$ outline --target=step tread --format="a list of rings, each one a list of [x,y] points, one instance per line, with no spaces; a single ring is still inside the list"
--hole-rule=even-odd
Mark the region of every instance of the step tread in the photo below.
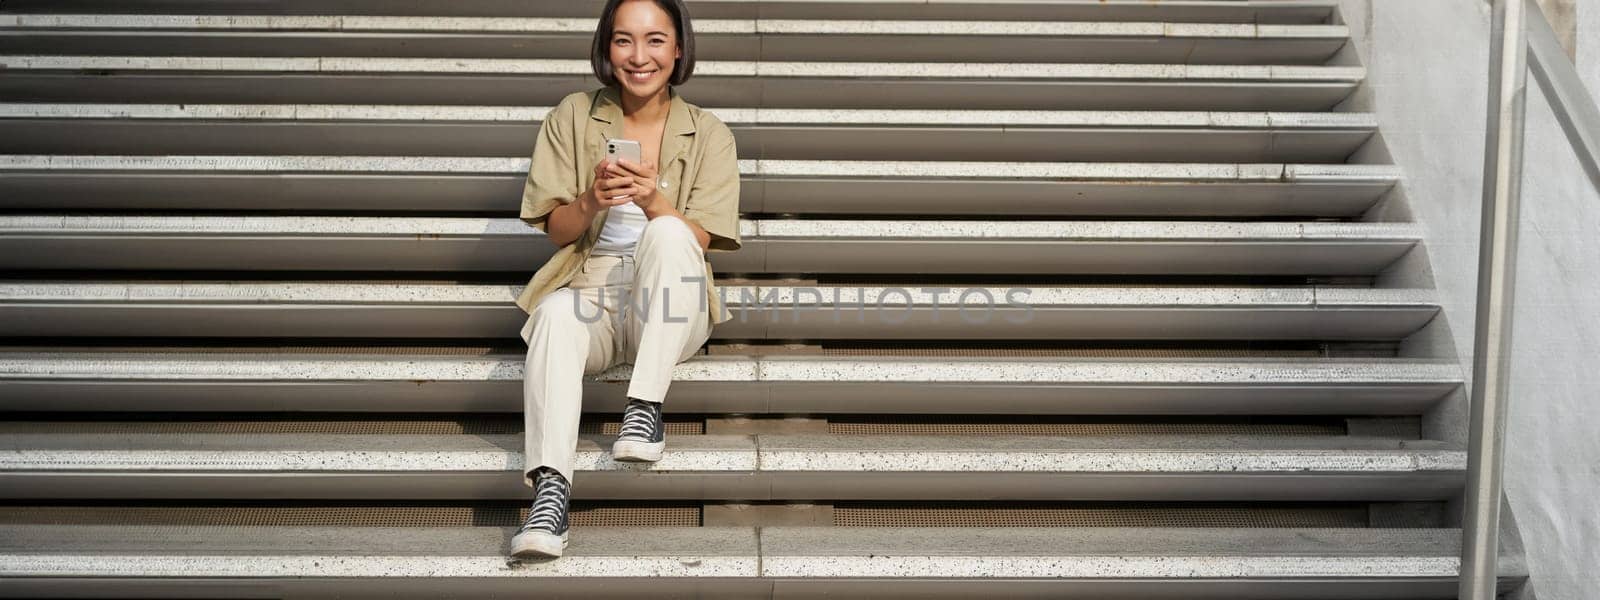
[[[794,302],[798,290],[839,289],[837,302],[876,302],[881,296],[884,305],[932,304],[936,298],[946,305],[955,305],[962,290],[987,290],[993,298],[1003,298],[1007,289],[1029,290],[1028,302],[1035,306],[1173,306],[1196,305],[1237,307],[1382,305],[1435,306],[1432,289],[1353,289],[1313,286],[1257,287],[1060,287],[1020,286],[1013,288],[972,286],[937,292],[917,287],[846,286],[718,285],[727,291],[729,305],[756,304],[772,295],[780,302]],[[0,282],[0,302],[127,303],[131,304],[174,301],[193,302],[306,303],[503,304],[513,302],[522,286],[488,285],[243,282],[97,282],[15,281]],[[828,305],[836,300],[831,294],[813,303]]]
[[[1360,112],[1194,111],[1059,111],[959,110],[732,108],[706,108],[726,124],[734,125],[911,126],[1006,126],[1024,122],[1030,127],[1135,127],[1333,129],[1376,130],[1376,114]],[[535,123],[545,117],[552,107],[419,105],[255,104],[162,104],[0,103],[0,119],[97,119],[350,121],[420,121]]]
[[[757,19],[696,19],[694,25],[697,35],[764,34],[1043,36],[1211,38],[1232,39],[1348,39],[1349,29],[1344,25],[1165,22],[1153,21],[1011,21],[989,20],[958,21],[861,19]],[[286,31],[421,33],[447,32],[477,34],[571,34],[592,35],[597,19],[524,17],[426,17],[342,15],[301,16],[269,15],[206,15],[0,14],[0,27],[27,30],[134,30],[138,32],[197,31],[233,31],[266,35]]]
[[[1422,238],[1421,227],[1413,223],[1107,221],[1044,221],[1010,220],[979,221],[781,219],[740,219],[740,234],[747,241],[794,239],[854,239],[904,241],[919,239],[978,240],[1209,240],[1312,240],[1413,242]],[[476,239],[543,235],[517,218],[255,216],[92,216],[70,215],[0,215],[0,235],[91,235],[124,236],[154,235],[166,238],[187,235],[207,237],[228,236],[359,236],[377,239],[385,236],[415,239],[418,234]]]
[[[819,527],[583,528],[572,531],[572,541],[562,560],[529,562],[510,570],[502,559],[514,529],[495,527],[446,528],[0,525],[0,572],[13,576],[289,577],[568,577],[719,577],[1061,579],[1157,578],[1162,579],[1308,577],[1389,578],[1453,578],[1458,573],[1459,529],[1023,528],[831,528]],[[1500,562],[1500,577],[1525,577],[1526,565],[1512,557]]]
[[[894,161],[786,160],[739,160],[739,169],[745,176],[792,177],[877,177],[904,178],[925,177],[1010,180],[1025,179],[1209,180],[1274,182],[1361,183],[1391,184],[1400,180],[1400,170],[1394,165],[1245,163],[1152,163],[1040,162]],[[403,156],[212,156],[0,155],[0,171],[126,171],[283,172],[409,174],[497,174],[526,176],[529,164],[528,158],[486,158]]]
[[[1335,12],[1337,4],[1329,0],[1248,0],[1190,0],[1154,3],[1147,0],[967,0],[933,3],[916,13],[918,17],[968,20],[973,14],[1021,20],[1112,20],[1250,23],[1326,23]],[[590,2],[515,1],[485,1],[465,2],[447,7],[440,5],[419,6],[386,2],[279,1],[272,4],[276,14],[313,16],[335,14],[387,17],[399,15],[444,18],[459,16],[490,17],[554,17],[592,20],[599,6]],[[771,18],[831,19],[836,18],[903,18],[907,16],[902,3],[879,0],[835,0],[827,3],[760,0],[701,0],[696,6],[697,20]],[[91,1],[65,4],[57,1],[43,3],[15,2],[14,10],[48,13],[68,11],[115,14],[132,13],[144,14],[177,11],[187,14],[231,13],[228,9],[206,1],[165,2],[152,8]]]
[[[696,74],[704,77],[785,78],[834,77],[865,78],[892,77],[922,79],[1124,80],[1310,82],[1356,84],[1366,77],[1363,66],[1269,65],[1112,64],[1064,63],[1022,64],[1002,63],[733,61],[703,61],[696,64]],[[431,73],[457,75],[591,75],[590,61],[562,59],[322,57],[215,57],[0,55],[0,67],[13,72],[31,71],[96,70],[220,72],[253,73]]]
[[[1160,435],[1085,437],[906,435],[760,435],[671,436],[663,461],[647,466],[612,461],[608,454],[611,436],[581,436],[574,465],[578,471],[665,472],[808,473],[828,472],[888,473],[1402,473],[1457,472],[1465,469],[1466,453],[1446,442],[1355,437],[1231,436]],[[146,433],[18,433],[27,423],[14,421],[5,427],[11,448],[0,450],[0,471],[39,473],[101,471],[158,472],[162,471],[376,473],[411,472],[519,472],[522,467],[521,435],[202,434]]]
[[[1458,363],[1444,360],[1398,359],[1377,361],[1353,359],[1295,359],[1264,361],[1187,360],[1182,361],[973,358],[866,358],[695,356],[675,368],[674,382],[838,382],[849,381],[891,384],[905,381],[962,383],[997,382],[1128,384],[1240,385],[1263,386],[1278,385],[1370,383],[1450,384],[1464,381]],[[0,353],[0,380],[30,379],[292,381],[522,381],[522,355],[493,357],[380,357],[271,354],[225,358],[203,353],[155,354]],[[628,381],[632,367],[623,365],[589,377],[595,381]]]

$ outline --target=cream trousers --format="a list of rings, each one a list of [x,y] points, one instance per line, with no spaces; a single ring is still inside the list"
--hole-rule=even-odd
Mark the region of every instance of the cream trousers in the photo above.
[[[528,344],[524,382],[525,424],[525,483],[531,486],[531,472],[542,466],[552,467],[573,481],[584,375],[598,373],[620,363],[633,364],[627,397],[660,403],[666,395],[675,365],[692,356],[706,341],[710,333],[703,252],[688,225],[676,217],[660,217],[647,222],[632,256],[590,256],[571,283],[540,300],[520,333]]]

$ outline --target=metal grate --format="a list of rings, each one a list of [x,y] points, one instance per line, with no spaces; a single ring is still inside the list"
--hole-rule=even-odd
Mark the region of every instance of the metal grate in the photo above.
[[[0,524],[45,524],[60,525],[113,523],[139,525],[235,526],[463,527],[480,526],[516,527],[527,517],[527,506],[509,503],[488,505],[429,505],[425,504],[341,505],[139,506],[20,506],[0,507]],[[702,525],[700,504],[653,504],[648,505],[574,502],[570,514],[571,524],[581,527],[696,527]]]
[[[1200,418],[1188,419],[1164,417],[1113,418],[965,415],[914,416],[895,415],[840,415],[828,417],[828,433],[844,435],[1013,435],[1080,436],[1185,435],[1322,436],[1344,436],[1346,429],[1343,419],[1266,419],[1252,418],[1232,419]]]
[[[1367,507],[1363,504],[1277,506],[1267,505],[1201,503],[1178,504],[1116,503],[946,503],[920,502],[898,503],[866,502],[842,502],[833,504],[834,525],[842,527],[1175,527],[1294,528],[1368,528]]]
[[[521,415],[480,415],[443,418],[436,416],[409,417],[404,415],[386,415],[380,418],[366,415],[278,414],[267,415],[123,414],[111,415],[98,413],[70,415],[70,419],[48,420],[27,420],[25,415],[12,415],[12,421],[0,422],[0,433],[110,433],[283,434],[429,435],[513,435],[523,433],[523,421]],[[704,418],[673,416],[664,418],[665,432],[670,435],[700,435],[704,433]],[[620,430],[620,420],[586,420],[580,423],[580,434],[616,435]],[[79,420],[87,417],[100,420]]]
[[[137,346],[85,343],[80,340],[65,340],[65,344],[47,345],[0,345],[0,352],[55,353],[87,354],[92,353],[117,354],[135,353],[140,354],[256,354],[291,355],[295,354],[365,356],[449,356],[453,357],[502,355],[517,357],[524,354],[526,350],[509,347],[474,345],[457,346],[432,344],[396,346],[391,339],[380,345],[353,345],[347,342],[335,345],[309,345],[255,344],[228,339],[227,345],[209,345],[206,340],[197,340],[191,343],[155,343]]]
[[[1322,351],[1315,349],[1188,348],[1007,348],[999,347],[955,348],[823,347],[820,353],[830,356],[892,356],[941,357],[959,358],[966,357],[1056,357],[1087,358],[1212,358],[1299,357],[1322,357]]]
[[[677,436],[686,435],[705,435],[705,423],[703,419],[695,420],[676,420],[663,415],[663,425],[665,434]],[[614,436],[620,433],[621,421],[582,421],[579,428],[579,433],[586,435],[599,435]]]

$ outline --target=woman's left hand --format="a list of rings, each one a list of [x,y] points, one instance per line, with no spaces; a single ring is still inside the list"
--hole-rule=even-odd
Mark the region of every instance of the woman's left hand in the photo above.
[[[656,165],[650,161],[646,161],[641,166],[626,160],[621,160],[607,167],[608,171],[612,176],[621,177],[632,177],[634,190],[632,200],[640,209],[647,208],[657,200],[657,181],[658,175]]]

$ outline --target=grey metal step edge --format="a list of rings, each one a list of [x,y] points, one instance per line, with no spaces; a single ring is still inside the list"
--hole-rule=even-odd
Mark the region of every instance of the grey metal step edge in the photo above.
[[[1117,127],[1251,129],[1348,129],[1370,132],[1378,127],[1374,113],[1354,112],[1208,111],[1076,111],[856,109],[708,108],[704,109],[731,126],[881,126],[1002,127],[1023,124],[1029,127]],[[0,103],[0,119],[21,119],[315,121],[427,121],[537,124],[549,113],[550,107],[439,105],[148,104],[68,103],[8,103]]]
[[[1275,500],[1441,500],[1460,492],[1466,453],[1443,442],[1356,437],[1136,436],[1110,437],[820,435],[705,435],[669,437],[666,456],[658,463],[623,463],[609,457],[610,436],[581,436],[575,458],[574,495],[581,498],[748,499]],[[513,499],[526,497],[520,435],[143,434],[53,434],[8,433],[0,462],[0,498],[254,498]]]
[[[891,413],[898,412],[986,414],[1275,414],[1419,415],[1463,385],[1459,366],[1448,361],[1323,359],[1262,361],[1058,360],[985,358],[755,357],[697,356],[675,368],[665,407],[668,412],[711,413]],[[523,356],[381,358],[355,355],[254,355],[225,358],[203,353],[114,355],[51,352],[0,354],[0,411],[261,411],[514,412],[522,408]],[[624,365],[585,378],[584,410],[610,413],[621,409],[632,366]]]
[[[1368,209],[1401,178],[1399,169],[1391,165],[1332,165],[1264,163],[1114,163],[741,160],[741,209],[746,212],[799,213],[895,213],[914,205],[918,214],[999,214],[1203,216],[1277,214],[1354,216]],[[380,156],[162,156],[0,155],[0,207],[52,211],[71,209],[322,210],[504,211],[515,214],[528,167],[528,158],[475,158]]]
[[[1329,23],[1338,4],[1330,0],[1193,0],[1153,3],[1146,0],[1052,0],[928,2],[909,14],[901,2],[877,0],[838,0],[827,2],[772,0],[695,0],[692,13],[697,20],[724,19],[971,19],[975,11],[990,19],[1037,20],[1091,20],[1256,23]],[[462,0],[445,5],[411,4],[366,0],[278,0],[271,5],[274,13],[290,15],[449,16],[504,17],[551,17],[593,19],[604,3],[593,0]],[[48,2],[12,0],[7,9],[21,13],[92,12],[110,14],[157,14],[165,12],[221,14],[261,14],[258,4],[242,8],[200,0],[169,0],[150,6],[95,0],[52,0]]]
[[[1342,162],[1375,134],[1377,121],[1370,113],[884,110],[733,109],[709,109],[731,127],[746,159],[921,160],[1013,160],[1297,162]],[[526,156],[548,107],[465,106],[0,104],[0,154],[283,154],[497,156]]]
[[[694,21],[699,60],[868,61],[898,60],[936,61],[953,57],[982,62],[1055,62],[1068,55],[1078,62],[1284,65],[1326,63],[1346,42],[1349,30],[1343,25],[1282,25],[1134,22],[712,19]],[[0,15],[0,54],[303,56],[369,56],[495,58],[567,58],[585,55],[593,33],[594,19],[528,18],[478,18],[240,15],[224,17],[200,15],[23,15]]]
[[[732,317],[712,330],[713,339],[1267,339],[1396,340],[1417,331],[1439,312],[1431,290],[1318,287],[1224,288],[1017,287],[718,286],[719,292]],[[521,286],[307,283],[186,282],[168,283],[89,283],[11,280],[0,284],[0,334],[19,336],[216,336],[508,338],[520,330],[528,316],[512,304]]]
[[[1361,67],[1256,65],[856,62],[703,62],[680,91],[698,104],[710,106],[781,106],[807,108],[853,108],[1086,109],[1329,110],[1351,94],[1366,74]],[[0,96],[19,101],[76,102],[439,104],[554,104],[571,92],[594,87],[588,61],[536,59],[345,58],[58,56],[4,55],[0,63],[8,75],[0,80]]]
[[[780,177],[868,177],[966,179],[1130,179],[1175,181],[1342,182],[1395,183],[1401,175],[1394,165],[1231,163],[1172,163],[908,161],[844,161],[740,160],[741,174]],[[400,156],[118,156],[96,155],[0,155],[0,173],[28,172],[97,171],[159,172],[170,171],[305,173],[434,174],[527,174],[528,158],[485,158]]]
[[[1081,21],[909,20],[874,20],[758,19],[695,19],[696,34],[838,34],[1133,37],[1145,38],[1306,39],[1348,38],[1349,30],[1345,25],[1291,24]],[[243,31],[262,33],[279,31],[516,33],[521,34],[593,34],[597,18],[493,17],[425,17],[345,15],[234,15],[16,13],[0,15],[0,30],[129,30],[139,34],[163,31]]]
[[[1374,275],[1411,250],[1423,237],[1416,225],[1403,223],[1300,223],[812,220],[742,220],[739,228],[744,247],[735,253],[711,253],[708,257],[718,271],[737,273],[928,273],[1277,274]],[[352,217],[116,217],[32,215],[0,217],[0,269],[372,270],[523,271],[548,259],[557,250],[540,232],[515,219]]]
[[[1052,64],[859,62],[705,61],[696,64],[696,75],[709,77],[812,78],[891,78],[1055,80],[1248,81],[1359,83],[1365,76],[1365,69],[1357,66],[1261,65],[1105,64],[1056,63]],[[433,73],[457,75],[486,74],[557,75],[590,75],[591,67],[587,60],[547,59],[466,59],[359,57],[199,57],[0,55],[0,65],[8,74],[32,71],[156,71],[254,73]]]

